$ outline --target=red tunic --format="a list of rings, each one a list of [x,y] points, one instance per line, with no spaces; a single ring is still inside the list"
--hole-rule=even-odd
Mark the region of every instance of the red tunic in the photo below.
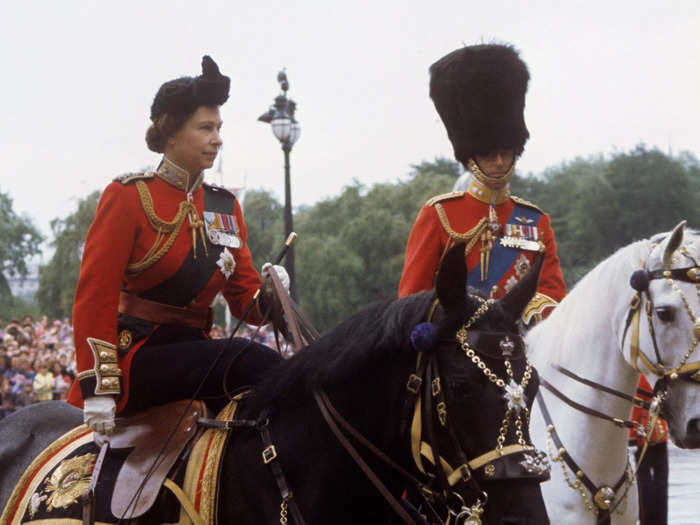
[[[216,210],[235,218],[241,243],[240,248],[230,248],[208,243],[209,258],[205,253],[203,242],[197,233],[196,259],[192,255],[193,245],[190,221],[186,218],[169,249],[155,264],[136,275],[128,275],[127,264],[139,262],[155,243],[157,233],[149,222],[134,181],[112,182],[104,191],[99,202],[96,215],[86,238],[73,311],[77,369],[80,381],[75,381],[67,400],[80,408],[83,404],[83,397],[91,394],[92,387],[85,389],[85,379],[89,380],[95,361],[88,337],[119,347],[118,366],[121,371],[121,394],[117,400],[117,411],[125,407],[129,393],[129,369],[133,356],[159,326],[155,324],[149,334],[130,345],[120,344],[117,325],[119,297],[122,290],[138,296],[156,289],[160,283],[168,281],[156,298],[159,302],[205,312],[219,291],[223,293],[234,316],[239,317],[260,286],[260,276],[252,265],[251,255],[246,243],[247,232],[239,202],[226,190],[200,185],[191,195],[200,219],[205,211],[205,197],[226,203],[227,210]],[[165,221],[172,221],[181,203],[187,199],[187,193],[158,176],[143,179],[152,198],[155,214]],[[224,250],[229,250],[235,261],[235,269],[228,279],[214,263]],[[196,281],[188,297],[181,292],[186,286],[176,285],[175,277],[181,282]],[[259,311],[254,307],[247,319],[255,324],[260,322]]]
[[[533,261],[537,251],[499,246],[500,239],[514,227],[525,232],[523,238],[536,239],[545,255],[538,286],[538,293],[523,314],[526,323],[534,315],[546,315],[567,294],[549,216],[530,203],[511,197],[504,189],[496,200],[495,210],[500,229],[490,257],[486,279],[481,280],[481,243],[478,239],[466,257],[466,263],[469,273],[469,285],[480,289],[494,298],[500,298],[526,273]],[[404,266],[399,286],[399,297],[433,288],[440,262],[447,250],[457,242],[461,242],[458,236],[472,230],[481,219],[489,216],[489,190],[484,187],[471,185],[468,192],[456,192],[431,199],[421,209],[410,233],[406,249]],[[443,208],[450,232],[438,215],[439,206]]]

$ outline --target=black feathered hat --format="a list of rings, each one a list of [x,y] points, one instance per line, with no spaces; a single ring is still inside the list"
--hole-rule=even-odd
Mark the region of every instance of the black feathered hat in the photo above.
[[[210,56],[205,55],[202,60],[202,75],[195,77],[182,77],[166,82],[161,86],[156,94],[152,105],[150,118],[153,122],[164,113],[173,115],[178,114],[188,114],[193,112],[200,106],[220,106],[228,99],[230,84],[230,78],[221,74],[217,65]]]
[[[525,96],[529,79],[529,73],[526,65],[512,46],[496,44],[485,44],[464,47],[448,54],[430,66],[430,95],[445,126],[457,159],[466,167],[469,158],[501,148],[513,149],[517,156],[522,153],[529,134],[524,119]]]

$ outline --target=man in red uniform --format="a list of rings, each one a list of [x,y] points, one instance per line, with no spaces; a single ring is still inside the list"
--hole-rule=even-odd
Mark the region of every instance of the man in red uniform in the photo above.
[[[466,242],[465,258],[469,273],[468,283],[493,298],[500,298],[529,270],[536,255],[543,254],[544,259],[537,293],[523,313],[523,321],[528,324],[547,315],[565,295],[566,291],[549,216],[536,206],[510,194],[509,185],[513,175],[517,158],[522,152],[529,135],[523,116],[529,74],[526,66],[511,46],[490,44],[464,47],[445,56],[430,67],[430,95],[445,126],[457,159],[472,173],[468,190],[433,197],[421,209],[409,236],[399,291],[400,297],[432,288],[442,257],[457,242]]]

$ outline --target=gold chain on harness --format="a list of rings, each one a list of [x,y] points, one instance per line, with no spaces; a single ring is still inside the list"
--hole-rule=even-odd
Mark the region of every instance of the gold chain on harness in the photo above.
[[[197,243],[196,232],[198,231],[204,247],[205,254],[208,255],[207,247],[204,234],[204,225],[192,200],[191,194],[187,195],[187,200],[180,202],[177,213],[171,221],[165,221],[158,216],[155,211],[152,198],[147,186],[142,180],[135,183],[141,203],[149,223],[157,232],[156,238],[153,245],[139,262],[127,264],[126,275],[136,275],[151,267],[157,262],[169,251],[182,227],[185,217],[189,219],[190,227],[192,234],[193,254],[196,259],[196,247]],[[166,235],[168,235],[166,242],[162,242]]]
[[[526,424],[529,423],[529,411],[524,401],[524,392],[532,376],[532,368],[526,356],[526,367],[519,385],[515,380],[510,360],[506,358],[504,362],[509,383],[496,375],[476,353],[474,349],[468,344],[468,330],[476,320],[482,316],[491,305],[491,301],[482,300],[482,304],[467,322],[459,330],[456,337],[465,353],[489,380],[505,392],[504,397],[509,400],[505,414],[500,427],[496,450],[501,451],[504,445],[512,416],[515,411],[515,432],[519,445],[528,446],[523,433],[522,415],[524,411]]]

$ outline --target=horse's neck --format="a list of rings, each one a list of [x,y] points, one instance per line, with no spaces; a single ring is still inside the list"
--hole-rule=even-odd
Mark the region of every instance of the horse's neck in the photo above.
[[[540,375],[575,402],[611,416],[625,419],[629,418],[632,403],[577,382],[554,370],[553,365],[559,365],[582,377],[632,396],[635,391],[638,375],[625,360],[621,349],[622,329],[632,293],[628,283],[636,252],[643,247],[632,245],[601,264],[584,278],[548,319],[530,333],[527,339],[531,354],[530,358]],[[600,476],[607,479],[594,479],[594,482],[614,482],[623,471],[627,460],[627,429],[575,410],[542,388],[556,430],[564,445],[587,474],[594,477]]]

